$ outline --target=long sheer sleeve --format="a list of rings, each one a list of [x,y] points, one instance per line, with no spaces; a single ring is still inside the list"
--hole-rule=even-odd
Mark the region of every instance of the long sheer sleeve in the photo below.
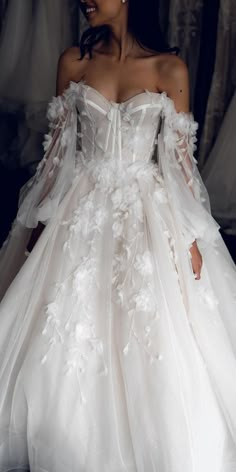
[[[48,106],[47,113],[47,117],[49,121],[49,130],[45,137],[43,144],[45,153],[43,159],[39,164],[36,173],[22,188],[20,193],[19,206],[17,217],[17,221],[21,223],[24,227],[32,228],[36,227],[39,221],[45,224],[55,215],[58,205],[70,187],[73,177],[75,168],[78,113],[76,109],[76,101],[74,95],[74,91],[72,84],[62,95],[52,98]]]
[[[177,112],[174,105],[173,101],[163,94],[163,110],[162,123],[158,138],[158,160],[165,184],[173,214],[187,245],[190,247],[194,240],[201,240],[202,243],[213,244],[215,240],[219,238],[219,231],[220,225],[212,218],[209,196],[197,167],[197,162],[194,156],[194,152],[196,148],[196,133],[198,126],[191,113]]]

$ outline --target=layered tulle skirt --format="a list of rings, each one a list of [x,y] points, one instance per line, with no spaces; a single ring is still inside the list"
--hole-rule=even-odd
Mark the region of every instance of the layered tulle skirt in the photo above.
[[[3,298],[0,308],[0,471],[27,470],[34,472],[212,472],[236,472],[236,282],[235,267],[220,235],[213,245],[198,242],[203,259],[201,279],[196,281],[193,273],[190,253],[177,230],[158,165],[133,163],[117,179],[117,165],[98,174],[98,167],[85,168],[79,165],[74,181],[55,215],[47,225],[30,255],[26,258],[23,248],[31,233],[16,222],[9,239],[2,251],[2,261],[11,256],[9,271],[18,272]]]

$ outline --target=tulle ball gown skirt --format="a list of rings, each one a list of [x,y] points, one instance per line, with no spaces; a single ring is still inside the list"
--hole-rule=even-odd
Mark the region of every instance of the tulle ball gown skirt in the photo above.
[[[22,211],[2,252],[2,260],[11,255],[11,260],[21,266],[5,294],[0,307],[0,472],[20,471],[47,472],[236,472],[236,277],[234,264],[221,237],[215,233],[215,222],[196,206],[194,215],[182,208],[182,213],[199,228],[203,228],[203,220],[209,224],[206,239],[199,236],[198,243],[203,259],[201,280],[194,278],[188,246],[180,234],[174,206],[175,201],[168,196],[168,183],[156,163],[135,161],[122,165],[116,152],[111,160],[104,158],[85,166],[83,161],[79,162],[70,185],[55,211],[52,191],[43,210],[46,214],[53,206],[53,214],[29,256],[19,264],[16,256],[29,237],[30,231],[22,223]],[[147,113],[149,132],[153,106],[149,96],[144,94],[135,100],[134,121]],[[112,119],[118,124],[124,110],[114,106],[115,114],[109,115],[108,130]],[[171,108],[171,117],[176,119],[183,130],[183,117],[176,117]],[[159,95],[155,98],[158,113],[161,99],[168,99]],[[170,172],[179,172],[179,167],[169,166],[167,178]],[[103,102],[103,118],[108,105]],[[95,114],[100,108],[96,100]],[[167,164],[169,154],[163,154]],[[212,242],[206,240],[214,234]],[[65,172],[62,165],[58,172]]]

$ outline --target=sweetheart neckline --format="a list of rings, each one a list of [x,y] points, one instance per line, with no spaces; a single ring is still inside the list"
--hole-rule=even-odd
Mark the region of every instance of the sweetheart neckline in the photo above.
[[[148,95],[153,95],[156,97],[164,96],[168,97],[165,91],[161,92],[154,92],[147,90],[149,89],[144,89],[144,91],[137,94],[131,97],[126,100],[119,102],[107,99],[104,95],[95,88],[92,86],[88,84],[82,79],[81,80],[77,82],[73,81],[69,81],[71,82],[78,85],[82,85],[89,89],[93,91],[108,104],[113,105],[117,107],[120,107],[130,102],[139,96]]]
[[[116,107],[117,109],[121,108],[139,96],[146,95],[153,95],[157,98],[161,99],[163,97],[170,107],[171,112],[175,114],[178,118],[190,120],[195,123],[193,115],[191,111],[187,112],[177,111],[175,107],[174,100],[167,95],[166,91],[160,92],[152,92],[147,89],[144,89],[144,92],[139,93],[122,102],[118,102],[112,101],[108,99],[100,92],[92,86],[86,83],[84,78],[77,82],[70,79],[70,85],[75,83],[76,87],[80,85],[92,90],[95,93],[108,105]]]

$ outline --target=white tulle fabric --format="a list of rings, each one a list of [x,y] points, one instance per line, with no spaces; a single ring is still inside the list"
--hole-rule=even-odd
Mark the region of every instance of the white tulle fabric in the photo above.
[[[196,127],[192,115],[176,112],[173,103],[165,93],[156,94],[146,91],[120,104],[108,100],[93,88],[82,81],[70,85],[63,95],[52,99],[48,109],[50,128],[45,138],[45,156],[35,176],[22,190],[18,215],[8,239],[1,251],[1,291],[6,292],[0,307],[0,471],[5,472],[14,469],[36,472],[99,472],[236,472],[236,281],[235,266],[219,233],[219,226],[211,215],[209,199],[193,157]],[[196,238],[203,257],[201,280],[196,280],[192,270],[189,247]],[[24,255],[25,245],[38,221],[45,223],[46,227],[28,258]]]

